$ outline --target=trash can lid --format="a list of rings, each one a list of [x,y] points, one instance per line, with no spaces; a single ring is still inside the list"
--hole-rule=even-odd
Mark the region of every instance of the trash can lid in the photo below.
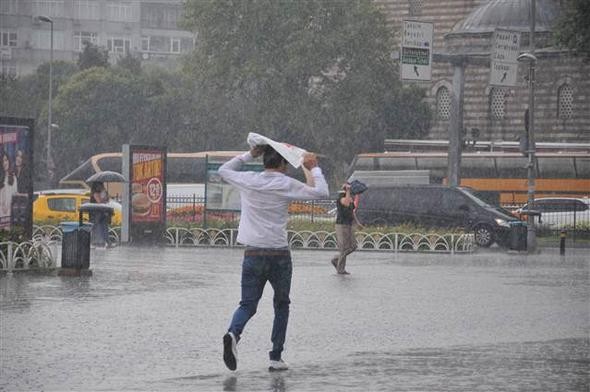
[[[113,213],[114,209],[113,207],[107,204],[95,203],[85,203],[80,206],[79,211],[82,212],[96,212],[98,211],[109,212]]]
[[[83,222],[81,226],[80,225],[78,221],[64,221],[59,223],[63,232],[71,232],[80,228],[87,229],[92,227],[92,223],[89,223]]]

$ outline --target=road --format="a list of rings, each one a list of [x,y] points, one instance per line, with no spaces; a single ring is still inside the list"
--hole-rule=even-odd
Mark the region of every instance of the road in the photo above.
[[[490,251],[466,255],[398,254],[356,251],[347,262],[351,276],[336,275],[330,263],[331,251],[293,251],[294,267],[291,314],[284,357],[292,369],[282,373],[268,373],[267,364],[272,318],[272,289],[267,287],[257,313],[246,328],[239,346],[238,372],[226,371],[221,358],[221,339],[239,299],[241,250],[235,249],[118,248],[92,251],[92,277],[61,277],[12,273],[0,279],[0,391],[145,391],[475,391],[588,391],[590,387],[589,261],[583,251],[562,258],[549,248],[540,255],[530,256]]]

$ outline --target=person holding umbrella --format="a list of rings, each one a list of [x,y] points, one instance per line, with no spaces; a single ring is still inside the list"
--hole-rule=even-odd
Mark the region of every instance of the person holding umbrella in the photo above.
[[[104,205],[104,208],[93,208],[90,212],[90,220],[93,224],[92,230],[93,246],[108,248],[109,244],[109,226],[113,212],[112,207],[105,205],[109,204],[109,196],[104,184],[106,182],[126,182],[125,178],[119,173],[111,171],[103,171],[97,173],[86,179],[86,183],[90,185],[91,191],[90,203]]]
[[[110,212],[97,210],[90,213],[90,220],[93,224],[92,231],[93,244],[94,246],[107,248],[109,243],[108,238],[109,225],[111,216]],[[91,191],[90,202],[98,204],[107,204],[109,200],[108,194],[102,182],[91,182]]]
[[[338,274],[347,275],[351,274],[346,269],[346,264],[347,256],[357,249],[357,242],[355,236],[355,223],[360,227],[362,227],[356,216],[356,211],[359,201],[359,195],[367,189],[367,186],[358,180],[344,183],[338,195],[337,202],[337,215],[335,229],[339,253],[330,260]]]

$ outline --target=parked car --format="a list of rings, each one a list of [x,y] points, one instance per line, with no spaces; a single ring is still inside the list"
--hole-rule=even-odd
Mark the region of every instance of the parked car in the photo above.
[[[365,225],[394,225],[409,223],[427,227],[461,227],[474,232],[476,242],[479,246],[488,247],[496,242],[503,245],[509,238],[509,234],[513,225],[523,226],[521,222],[508,211],[490,205],[473,195],[468,189],[450,187],[439,185],[413,185],[407,185],[380,187],[371,186],[367,191],[360,195],[360,200],[357,215],[360,222]]]
[[[82,204],[89,202],[90,198],[89,192],[82,189],[59,189],[55,190],[50,190],[35,192],[33,206],[33,222],[55,221],[59,222],[64,221],[77,221],[79,218],[79,209]],[[114,208],[114,214],[112,218],[111,224],[117,226],[121,224],[122,218],[122,208],[121,204],[111,199],[108,204]]]
[[[539,214],[534,216],[534,222],[539,225],[546,226],[552,229],[558,229],[566,227],[571,227],[581,225],[586,225],[590,224],[590,198],[548,197],[550,198],[540,198],[535,200],[533,211],[537,211]],[[528,204],[514,211],[514,214],[522,220],[527,220],[527,213],[529,209]]]

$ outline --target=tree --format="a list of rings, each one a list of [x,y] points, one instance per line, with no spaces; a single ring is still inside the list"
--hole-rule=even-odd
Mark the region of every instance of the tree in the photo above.
[[[108,57],[108,53],[106,49],[101,48],[91,43],[86,41],[84,44],[84,49],[80,54],[78,60],[78,66],[80,70],[84,70],[93,67],[102,67],[107,68],[109,65]]]
[[[61,88],[54,105],[54,117],[60,126],[54,140],[54,158],[60,178],[74,169],[92,155],[102,152],[120,151],[123,143],[167,145],[170,151],[187,151],[194,142],[188,134],[186,122],[190,115],[193,106],[192,95],[186,87],[189,83],[178,75],[162,69],[148,69],[137,73],[119,65],[111,68],[93,67],[76,74]]]
[[[194,78],[200,99],[196,103],[195,112],[208,129],[212,130],[216,148],[244,148],[245,131],[257,130],[269,136],[299,144],[309,149],[329,154],[340,169],[358,152],[382,149],[384,137],[399,137],[406,134],[423,135],[426,129],[400,129],[397,124],[426,124],[429,116],[428,108],[421,101],[422,93],[414,89],[402,89],[395,63],[391,59],[390,54],[393,50],[392,33],[387,28],[384,17],[370,0],[342,0],[336,1],[314,0],[288,2],[272,0],[235,1],[231,0],[187,0],[185,7],[185,26],[197,33],[198,40],[194,54],[186,64],[185,70]],[[404,102],[411,102],[416,106],[410,107]]]
[[[118,66],[127,70],[133,73],[140,73],[141,71],[141,60],[137,57],[131,54],[132,53],[127,53],[126,55],[120,58],[117,62],[117,66]]]
[[[590,1],[586,0],[568,0],[562,10],[562,13],[557,23],[554,33],[557,43],[582,53],[590,58],[590,25],[588,22],[590,19]]]

